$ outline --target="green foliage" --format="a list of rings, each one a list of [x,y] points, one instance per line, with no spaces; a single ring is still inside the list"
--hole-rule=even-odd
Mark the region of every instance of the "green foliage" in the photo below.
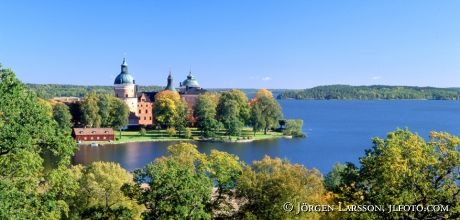
[[[166,129],[166,133],[167,133],[169,137],[171,137],[175,136],[177,132],[175,128],[173,127],[169,127],[171,128]]]
[[[74,177],[78,182],[78,188],[75,195],[70,199],[69,203],[73,211],[71,217],[78,219],[82,218],[87,219],[140,219],[142,213],[145,209],[143,205],[138,205],[136,201],[132,200],[125,196],[121,189],[124,184],[133,184],[132,178],[127,171],[122,168],[117,164],[110,162],[95,162],[85,167],[78,167],[74,168],[76,174]]]
[[[263,130],[265,135],[271,127],[277,126],[278,120],[282,115],[280,106],[273,97],[265,96],[261,96],[257,97],[251,101],[251,108],[250,115],[251,123],[253,127],[254,135],[258,130]]]
[[[299,119],[295,120],[286,120],[285,129],[283,132],[284,135],[291,135],[295,137],[305,137],[305,135],[302,131],[303,124],[303,120]]]
[[[230,202],[231,199],[235,197],[234,190],[237,184],[237,181],[243,170],[244,165],[237,156],[228,153],[215,150],[211,150],[211,152],[208,158],[209,172],[209,176],[213,181],[216,185],[216,192],[214,197],[212,201],[212,205],[213,209],[218,211],[221,217],[229,216],[234,212],[233,208]]]
[[[356,204],[360,203],[388,205],[401,204],[426,206],[436,204],[449,205],[449,212],[389,212],[361,213],[361,216],[372,218],[399,219],[457,219],[460,215],[460,202],[458,198],[460,191],[459,184],[460,176],[458,167],[460,166],[459,138],[446,133],[432,132],[428,142],[407,130],[396,130],[395,132],[391,132],[385,140],[378,138],[373,140],[374,145],[372,149],[366,150],[366,155],[360,159],[362,166],[354,171],[347,168],[334,171],[340,173],[341,178],[338,191],[336,185],[330,188],[338,192],[337,200]],[[352,175],[355,181],[349,181]],[[336,173],[329,176],[336,176]]]
[[[146,134],[146,129],[145,128],[141,128],[139,132],[139,133],[141,136],[145,136]]]
[[[83,121],[84,125],[88,127],[97,128],[101,127],[101,122],[102,118],[100,114],[99,105],[98,106],[99,99],[97,93],[93,91],[89,93],[84,97],[84,100],[81,105],[81,109]]]
[[[198,96],[195,106],[194,116],[196,117],[198,130],[200,129],[204,137],[214,137],[216,132],[220,126],[216,118],[216,112],[218,98],[216,94],[207,93]]]
[[[91,127],[109,127],[113,128],[117,130],[127,125],[128,121],[127,119],[129,114],[129,107],[121,100],[111,95],[105,94],[97,94],[93,91],[86,95],[84,99],[80,106],[81,112],[76,111],[75,114],[81,113],[82,122],[84,126]]]
[[[192,132],[191,128],[187,128],[185,129],[184,138],[190,139],[191,137],[192,139]]]
[[[137,184],[125,187],[125,191],[130,195],[137,198],[140,203],[144,204],[148,208],[144,214],[144,218],[149,219],[210,219],[211,215],[207,207],[211,198],[212,182],[205,174],[205,170],[200,168],[204,161],[203,156],[196,150],[196,146],[186,143],[181,143],[169,147],[168,149],[173,156],[160,158],[140,170],[136,170],[133,175]],[[140,188],[143,183],[147,183],[148,187]]]
[[[53,107],[53,117],[54,119],[57,123],[58,124],[58,128],[62,130],[63,132],[67,132],[69,134],[71,133],[72,123],[72,115],[71,115],[68,107],[67,106],[67,105],[60,103],[56,103]]]
[[[18,80],[10,69],[4,69],[0,67],[0,185],[0,219],[58,219],[68,211],[68,206],[60,197],[48,191],[44,183],[51,177],[44,172],[43,157],[47,155],[53,158],[55,162],[50,168],[61,168],[70,164],[70,158],[76,149],[71,137],[60,129],[57,123],[53,118],[53,112],[50,106],[44,101],[39,99],[32,93]]]
[[[296,164],[293,165],[278,158],[274,159],[267,156],[260,161],[254,161],[252,167],[245,167],[237,183],[237,196],[247,201],[240,208],[242,215],[251,216],[257,219],[319,219],[324,213],[307,212],[297,216],[295,211],[291,212],[287,212],[283,210],[283,204],[287,202],[294,204],[298,202],[305,202],[309,204],[327,204],[326,197],[326,192],[323,186],[319,170],[307,170],[304,166]]]
[[[337,85],[330,85],[328,86],[320,86],[309,89],[301,90],[290,90],[282,93],[277,97],[280,99],[285,99],[289,98],[298,99],[317,99],[321,100],[326,99],[331,99],[348,100],[352,99],[367,100],[390,99],[417,99],[440,100],[460,100],[460,89],[446,88],[420,87],[404,86],[384,86],[380,85],[368,86],[359,86]]]
[[[109,95],[113,94],[113,86],[92,86],[70,85],[46,84],[25,84],[30,90],[35,92],[40,98],[46,99],[50,99],[54,97],[84,97],[88,92],[94,91],[98,94],[109,94]],[[164,88],[160,86],[139,86],[139,91],[142,92],[160,91]]]
[[[217,107],[217,118],[223,125],[229,135],[239,136],[244,125],[248,122],[250,113],[247,96],[240,90],[232,90],[221,93]]]

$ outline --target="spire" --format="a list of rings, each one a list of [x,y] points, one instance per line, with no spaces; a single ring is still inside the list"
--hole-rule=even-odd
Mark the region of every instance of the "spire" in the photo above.
[[[170,70],[167,80],[167,85],[165,89],[165,90],[169,90],[175,92],[176,92],[176,90],[173,85],[173,78]]]
[[[125,58],[123,58],[123,61],[121,65],[121,73],[126,73],[127,75],[128,71],[128,67],[127,69],[128,65]]]

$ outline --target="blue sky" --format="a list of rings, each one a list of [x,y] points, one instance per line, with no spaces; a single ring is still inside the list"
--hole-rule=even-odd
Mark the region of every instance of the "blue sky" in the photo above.
[[[167,74],[171,68],[176,84],[185,78],[190,68],[204,88],[308,88],[320,85],[338,84],[365,85],[379,84],[448,87],[460,87],[460,1],[345,1],[309,0],[287,1],[206,1],[202,0],[188,1],[139,1],[34,1],[9,0],[1,2],[0,25],[0,62],[5,67],[12,68],[22,81],[30,83],[47,83],[93,85],[111,85],[119,72],[122,58],[127,57],[129,69],[139,85],[165,85]]]

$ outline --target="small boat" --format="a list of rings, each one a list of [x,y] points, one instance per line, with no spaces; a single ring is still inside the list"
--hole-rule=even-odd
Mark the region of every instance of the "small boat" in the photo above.
[[[98,144],[93,142],[93,143],[90,144],[91,147],[97,147],[98,145]]]

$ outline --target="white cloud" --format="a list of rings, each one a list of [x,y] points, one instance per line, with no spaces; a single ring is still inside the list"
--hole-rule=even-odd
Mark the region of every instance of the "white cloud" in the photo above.
[[[263,77],[262,80],[263,81],[267,81],[271,80],[271,77],[265,76],[267,77]]]
[[[374,76],[370,79],[375,80],[379,80],[383,77],[379,76]]]

